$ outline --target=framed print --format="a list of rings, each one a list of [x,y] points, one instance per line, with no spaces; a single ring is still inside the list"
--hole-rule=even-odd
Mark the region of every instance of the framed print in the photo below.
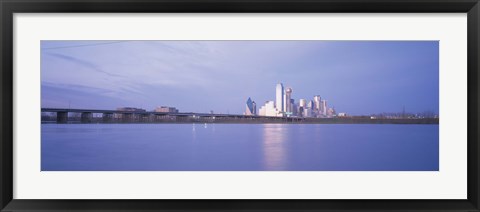
[[[1,204],[1,211],[49,211],[62,210],[99,211],[168,211],[172,210],[195,211],[203,210],[290,211],[402,210],[407,211],[479,211],[478,122],[478,18],[478,0],[456,1],[327,1],[161,1],[41,1],[2,1],[1,48],[2,79]]]

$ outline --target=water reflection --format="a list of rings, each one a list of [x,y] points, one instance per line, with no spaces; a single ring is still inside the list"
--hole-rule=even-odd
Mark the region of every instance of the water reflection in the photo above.
[[[192,125],[192,140],[195,141],[196,141],[196,127],[194,122]]]
[[[264,164],[265,170],[287,170],[287,162],[285,145],[287,132],[288,129],[284,125],[280,124],[265,124],[263,128],[263,144],[264,160]]]

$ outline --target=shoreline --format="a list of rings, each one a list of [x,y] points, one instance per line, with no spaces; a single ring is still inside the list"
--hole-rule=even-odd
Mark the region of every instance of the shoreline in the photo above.
[[[221,120],[209,119],[198,119],[176,120],[161,120],[157,121],[141,120],[113,120],[105,121],[101,119],[93,119],[88,122],[83,122],[80,120],[69,120],[66,122],[60,123],[54,120],[42,120],[41,124],[212,124],[216,123],[221,124],[422,124],[439,125],[439,118],[410,119],[387,119],[353,118],[312,118],[294,119],[280,118],[275,120],[269,119],[225,119]]]

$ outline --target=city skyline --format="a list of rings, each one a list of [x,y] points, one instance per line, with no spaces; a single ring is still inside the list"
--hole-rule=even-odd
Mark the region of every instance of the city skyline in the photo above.
[[[290,87],[284,87],[283,83],[277,83],[275,91],[275,101],[268,100],[265,103],[257,112],[256,109],[256,103],[249,97],[246,103],[246,107],[244,115],[250,116],[255,115],[261,116],[280,117],[302,117],[325,118],[332,118],[337,115],[334,107],[327,107],[327,100],[322,99],[320,95],[314,95],[313,100],[309,99],[307,104],[307,99],[301,97],[296,103],[294,98],[292,98],[293,89]],[[342,116],[346,116],[346,112],[342,112]]]
[[[313,102],[316,94],[321,94],[322,99],[328,99],[338,111],[354,115],[360,115],[387,112],[399,112],[404,106],[410,112],[418,112],[431,111],[438,114],[438,42],[434,41],[257,41],[42,41],[42,107],[67,107],[108,109],[122,107],[137,107],[149,110],[161,106],[176,107],[179,111],[243,114],[245,110],[245,102],[248,97],[256,102],[257,109],[269,100],[277,100],[278,95],[272,93],[272,85],[282,81],[288,82],[285,87],[295,88],[291,98],[298,100],[303,98]]]

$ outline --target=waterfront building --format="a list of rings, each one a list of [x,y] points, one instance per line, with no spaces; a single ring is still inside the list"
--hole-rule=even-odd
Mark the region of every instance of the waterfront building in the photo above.
[[[336,115],[335,110],[334,108],[328,108],[327,115],[327,117],[332,117]]]
[[[303,117],[312,117],[312,109],[307,107],[308,108],[304,108],[303,111]]]
[[[310,100],[307,105],[307,109],[308,108],[313,110],[314,108],[314,102],[311,100]]]
[[[347,114],[343,112],[337,114],[339,115],[337,116],[342,117],[347,117]]]
[[[315,115],[315,107],[314,102],[315,101],[312,100],[308,101],[307,106],[307,107],[309,110],[310,115],[305,117],[314,117]]]
[[[258,114],[260,116],[266,116],[266,110],[265,106],[261,106],[259,109]]]
[[[275,106],[280,113],[283,113],[284,111],[284,88],[282,83],[278,83],[276,87],[276,99]]]
[[[297,106],[294,100],[295,99],[290,99],[291,110],[292,116],[296,116],[297,114]]]
[[[319,95],[315,95],[313,100],[314,102],[314,109],[318,111],[320,111],[321,101],[321,96]]]
[[[306,99],[300,99],[299,102],[299,107],[301,107],[306,108],[307,104]]]
[[[175,107],[161,106],[156,108],[155,108],[154,112],[172,113],[178,113],[178,111]]]
[[[319,95],[315,95],[314,98],[314,107],[313,111],[316,115],[316,117],[320,117],[321,115],[321,96]]]
[[[252,101],[250,97],[249,97],[246,103],[245,115],[256,115],[256,105],[254,101]]]
[[[304,108],[299,106],[297,108],[297,113],[296,111],[297,116],[302,117],[304,116]]]
[[[262,116],[279,116],[280,113],[279,112],[277,108],[275,108],[275,102],[273,101],[267,101],[264,106],[262,106],[259,110],[259,115]]]
[[[321,100],[322,105],[321,112],[323,116],[327,116],[327,108],[328,110],[327,105],[327,101],[325,100]]]
[[[304,110],[307,108],[307,104],[306,99],[300,99],[299,102],[297,114],[301,117],[304,117]]]
[[[285,114],[288,116],[292,115],[292,102],[291,100],[292,88],[288,87],[285,90],[284,108]]]

